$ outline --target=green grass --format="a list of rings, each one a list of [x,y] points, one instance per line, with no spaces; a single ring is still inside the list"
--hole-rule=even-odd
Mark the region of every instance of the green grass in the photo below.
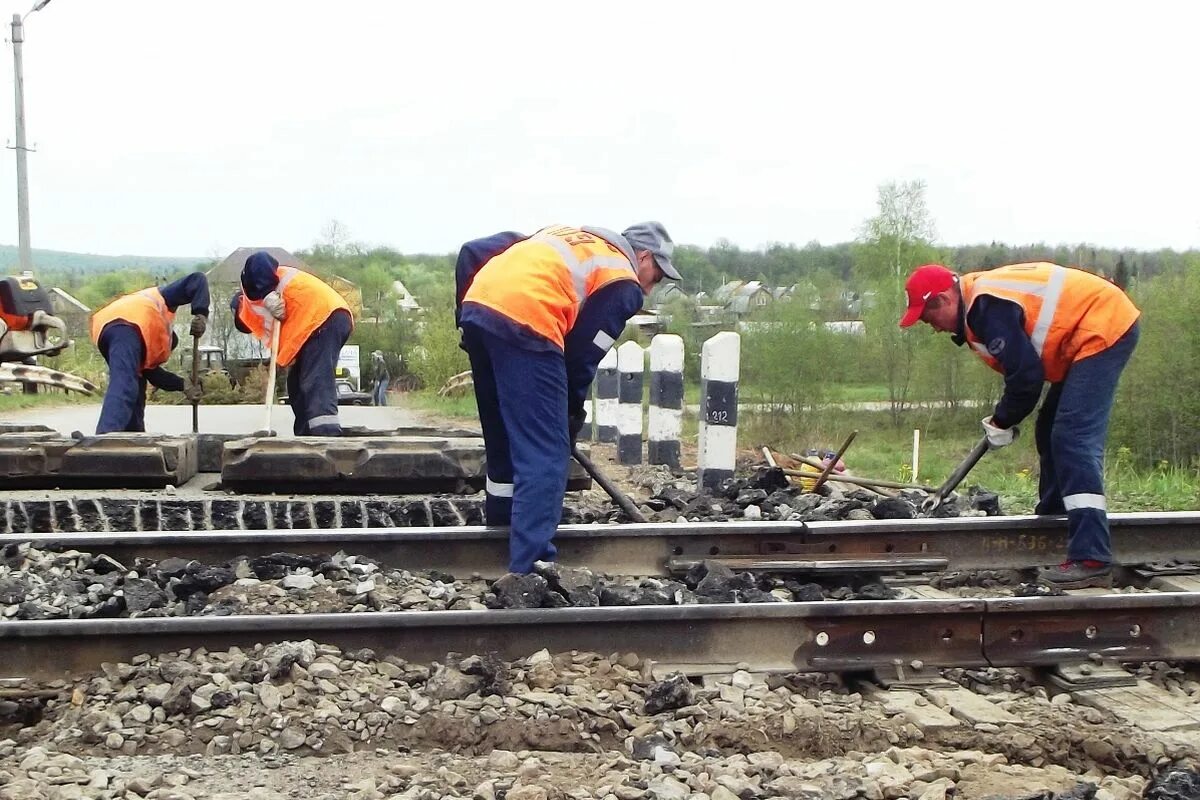
[[[40,388],[37,394],[24,394],[18,386],[11,394],[0,394],[0,412],[13,411],[36,408],[45,408],[57,406],[92,402],[96,402],[98,398],[90,397],[77,393],[67,393],[56,390],[48,390],[44,387]]]
[[[951,473],[982,435],[977,411],[909,410],[895,425],[889,412],[865,412],[828,409],[814,412],[769,414],[741,413],[739,420],[739,445],[744,454],[766,445],[786,453],[800,453],[809,448],[836,450],[854,429],[859,432],[843,460],[856,475],[911,482],[913,428],[922,430],[918,483],[937,486]],[[1106,487],[1111,511],[1200,509],[1200,470],[1175,467],[1163,463],[1149,469],[1137,466],[1131,453],[1124,449],[1109,452],[1106,462]],[[1031,513],[1037,500],[1038,460],[1033,440],[1033,419],[1026,422],[1021,436],[1012,446],[987,454],[964,481],[964,488],[976,484],[999,493],[1006,513]],[[407,393],[405,403],[444,417],[477,419],[473,394],[457,398],[441,398],[431,392]],[[695,444],[699,425],[694,414],[686,413],[683,424],[683,440]],[[844,402],[865,402],[876,387],[848,387]],[[684,392],[687,404],[698,403],[698,387],[689,384]]]
[[[478,419],[477,409],[473,393],[469,391],[462,396],[446,398],[440,397],[433,391],[415,391],[404,394],[403,401],[405,405],[445,417],[468,419]]]
[[[858,475],[906,482],[911,480],[913,428],[922,429],[918,482],[935,486],[943,482],[982,435],[976,413],[910,412],[895,426],[887,412],[851,412],[829,411],[798,415],[742,415],[738,439],[743,448],[765,445],[793,454],[812,447],[836,450],[852,430],[859,432],[843,460],[849,469]],[[1106,460],[1106,489],[1112,511],[1161,510],[1187,510],[1200,508],[1200,475],[1196,469],[1171,468],[1163,463],[1152,469],[1137,468],[1128,450],[1110,452]],[[1038,462],[1030,420],[1016,444],[987,454],[967,477],[963,486],[978,485],[1000,493],[1006,513],[1031,513],[1037,500]]]

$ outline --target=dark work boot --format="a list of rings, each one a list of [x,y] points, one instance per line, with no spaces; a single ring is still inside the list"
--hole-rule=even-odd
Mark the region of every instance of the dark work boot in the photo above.
[[[1055,566],[1044,567],[1039,570],[1038,582],[1047,585],[1063,589],[1077,589],[1093,587],[1108,588],[1112,586],[1112,565],[1093,560],[1073,561],[1069,560]]]

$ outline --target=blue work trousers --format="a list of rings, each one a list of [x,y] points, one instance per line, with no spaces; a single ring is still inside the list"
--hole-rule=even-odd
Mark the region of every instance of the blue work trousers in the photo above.
[[[338,413],[338,398],[336,390],[335,375],[340,350],[348,339],[352,329],[351,319],[345,311],[337,310],[313,332],[301,347],[296,359],[288,370],[287,380],[288,402],[294,414],[294,435],[299,436],[342,436],[342,430]]]
[[[108,366],[108,381],[96,430],[97,434],[117,432],[145,432],[144,420],[147,382],[142,375],[142,366],[145,355],[145,347],[138,329],[130,325],[117,323],[106,326],[101,335],[101,350]]]
[[[1068,559],[1073,561],[1092,560],[1108,564],[1113,561],[1103,482],[1104,453],[1109,420],[1119,378],[1139,339],[1139,322],[1135,324],[1108,349],[1073,364],[1064,380],[1051,385],[1038,415],[1035,432],[1040,462],[1038,514],[1066,514],[1068,518]]]
[[[384,380],[376,380],[373,390],[373,401],[375,406],[387,406],[387,397],[388,381]]]
[[[465,324],[463,338],[470,360],[487,461],[485,514],[488,525],[510,525],[510,573],[530,573],[536,560],[554,560],[557,551],[552,541],[561,518],[568,474],[570,447],[567,419],[567,388],[565,359],[561,352],[524,350],[471,324]]]

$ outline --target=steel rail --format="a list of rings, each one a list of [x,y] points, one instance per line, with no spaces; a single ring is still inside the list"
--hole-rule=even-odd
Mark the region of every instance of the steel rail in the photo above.
[[[842,569],[829,563],[846,558],[852,570],[855,560],[875,560],[882,569],[893,563],[896,569],[946,569],[1024,569],[1061,560],[1067,546],[1065,517],[1006,516],[964,518],[820,522],[724,522],[562,526],[556,539],[560,562],[614,574],[665,575],[670,561],[681,567],[709,558],[771,558],[796,561],[824,559],[828,570]],[[507,529],[473,526],[340,529],[165,532],[0,534],[0,545],[32,541],[50,547],[104,553],[116,559],[183,557],[217,564],[241,556],[259,556],[282,551],[311,554],[344,551],[377,559],[382,563],[417,570],[435,570],[461,576],[499,577],[507,561]],[[1200,512],[1141,512],[1110,515],[1114,552],[1119,564],[1143,564],[1175,560],[1200,561]]]
[[[203,647],[213,651],[307,638],[348,649],[370,647],[380,656],[395,655],[418,662],[442,659],[448,653],[495,653],[512,660],[546,647],[553,651],[637,652],[641,657],[695,670],[740,664],[762,671],[854,671],[892,668],[917,662],[929,667],[1038,665],[1085,659],[1093,654],[1122,661],[1200,660],[1200,632],[1192,622],[1200,606],[1200,593],[1166,593],[995,600],[834,601],[779,604],[660,606],[492,611],[393,612],[0,622],[0,677],[32,677],[40,680],[92,671],[105,662],[127,662],[136,656]]]

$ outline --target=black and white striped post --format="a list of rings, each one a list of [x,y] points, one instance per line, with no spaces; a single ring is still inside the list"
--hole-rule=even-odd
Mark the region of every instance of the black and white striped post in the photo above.
[[[680,466],[680,441],[684,394],[683,370],[684,364],[684,342],[680,336],[672,334],[659,334],[653,337],[650,346],[650,392],[648,458],[649,464],[663,464],[676,468]]]
[[[595,408],[596,434],[598,441],[615,443],[618,439],[617,424],[617,412],[619,379],[617,368],[617,353],[615,349],[610,349],[601,360],[598,366],[595,382],[596,393]]]
[[[617,419],[618,441],[618,464],[633,465],[642,463],[642,442],[643,422],[642,405],[644,384],[645,352],[636,342],[628,341],[617,347],[617,365],[619,377]]]
[[[705,342],[702,349],[701,376],[701,400],[698,453],[698,484],[701,491],[716,489],[724,479],[733,477],[736,455],[739,363],[740,359],[740,336],[736,333],[727,331],[718,333]]]

